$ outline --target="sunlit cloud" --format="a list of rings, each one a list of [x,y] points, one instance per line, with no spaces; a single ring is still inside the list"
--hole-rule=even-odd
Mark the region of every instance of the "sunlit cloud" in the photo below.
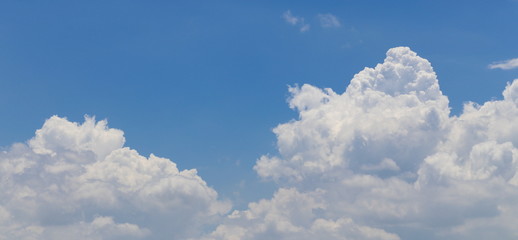
[[[230,204],[219,200],[216,191],[209,187],[197,174],[196,170],[179,170],[173,161],[151,155],[147,157],[141,156],[138,152],[123,146],[125,141],[122,130],[107,128],[107,121],[97,121],[87,116],[83,124],[71,122],[64,118],[53,116],[45,122],[43,126],[27,144],[19,143],[12,145],[10,149],[0,153],[0,231],[3,239],[143,239],[185,238],[196,235],[204,224],[210,223],[229,210]]]
[[[277,137],[278,155],[267,155],[260,157],[254,168],[262,179],[276,181],[280,188],[273,197],[249,204],[249,209],[234,212],[205,239],[341,239],[348,237],[355,239],[469,239],[505,238],[518,235],[518,230],[509,223],[518,221],[516,202],[518,198],[518,122],[518,79],[508,85],[503,92],[503,99],[481,104],[467,103],[461,116],[450,116],[449,99],[441,92],[437,77],[430,63],[405,46],[388,50],[385,61],[373,68],[367,68],[355,75],[344,93],[336,93],[330,89],[321,89],[307,84],[290,88],[291,96],[288,104],[299,113],[299,118],[279,125],[273,130]]]

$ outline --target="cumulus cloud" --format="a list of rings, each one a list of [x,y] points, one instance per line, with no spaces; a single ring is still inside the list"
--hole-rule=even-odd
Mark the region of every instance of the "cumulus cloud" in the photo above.
[[[266,155],[259,158],[254,168],[260,177],[275,181],[280,187],[273,197],[249,204],[248,209],[232,212],[206,239],[464,239],[509,239],[518,237],[518,232],[512,223],[518,221],[518,208],[515,203],[518,199],[518,120],[518,80],[512,81],[503,92],[503,99],[490,101],[480,105],[468,102],[459,116],[450,116],[448,98],[442,94],[436,75],[430,63],[405,46],[388,50],[385,61],[372,68],[366,68],[354,76],[345,92],[340,94],[330,89],[321,89],[307,84],[291,87],[290,107],[299,113],[299,118],[277,126],[273,131],[277,136],[278,155]]]
[[[491,69],[500,69],[507,70],[511,69],[518,68],[518,58],[513,58],[515,59],[504,60],[506,61],[495,62],[489,65],[488,67]]]
[[[282,14],[282,18],[286,21],[285,22],[291,25],[296,26],[299,28],[300,32],[304,32],[309,31],[310,27],[310,25],[305,23],[304,18],[295,16],[292,14],[290,10],[288,10]]]
[[[218,199],[217,193],[205,183],[195,170],[179,170],[174,162],[153,155],[145,157],[124,146],[123,131],[108,128],[106,122],[87,118],[81,125],[55,116],[48,119],[27,144],[19,143],[0,153],[0,239],[55,239],[59,237],[89,239],[196,239],[200,240],[311,239],[516,239],[518,234],[514,223],[518,222],[518,95],[518,79],[508,84],[503,91],[503,98],[482,104],[466,103],[460,116],[450,116],[449,101],[440,90],[439,81],[430,63],[405,46],[388,50],[384,61],[372,68],[366,68],[355,75],[343,94],[309,85],[290,87],[289,107],[298,112],[298,118],[279,125],[274,129],[277,139],[278,154],[260,156],[254,168],[260,177],[277,183],[279,188],[273,196],[249,203],[247,209],[235,210],[226,215],[231,205]]]
[[[400,239],[395,234],[388,233],[383,230],[365,226],[359,225],[349,218],[338,218],[333,220],[321,218],[319,211],[324,211],[329,207],[322,197],[322,191],[320,190],[313,192],[302,193],[293,188],[287,189],[281,188],[275,194],[271,200],[262,200],[256,203],[251,203],[248,210],[242,211],[234,211],[227,219],[225,225],[221,225],[209,236],[203,240],[256,239],[291,239],[295,240],[332,239],[359,239],[372,240],[377,239],[382,240],[393,240]]]
[[[53,239],[62,238],[77,239],[144,239],[185,238],[200,234],[200,227],[215,220],[229,209],[229,204],[218,199],[217,193],[204,182],[194,169],[180,171],[172,161],[152,155],[148,157],[140,156],[138,152],[123,146],[125,141],[122,130],[108,128],[106,121],[96,121],[88,116],[81,125],[53,115],[27,144],[19,143],[13,145],[6,151],[0,152],[0,225],[1,239]]]
[[[283,178],[294,181],[299,181],[310,176],[319,177],[329,176],[329,171],[359,170],[380,164],[387,158],[392,159],[394,168],[400,168],[396,173],[415,172],[420,164],[414,158],[423,158],[433,151],[434,147],[444,134],[449,113],[448,100],[440,91],[436,77],[429,62],[419,57],[407,48],[396,48],[389,51],[384,63],[372,68],[368,68],[355,75],[344,94],[338,94],[329,89],[320,89],[306,84],[301,87],[289,88],[292,95],[289,103],[291,107],[299,112],[299,120],[279,125],[274,131],[278,138],[278,149],[282,158],[262,156],[255,167],[260,176],[277,180]]]
[[[318,14],[317,16],[320,22],[320,25],[325,28],[341,27],[341,24],[337,17],[329,13],[327,14]]]

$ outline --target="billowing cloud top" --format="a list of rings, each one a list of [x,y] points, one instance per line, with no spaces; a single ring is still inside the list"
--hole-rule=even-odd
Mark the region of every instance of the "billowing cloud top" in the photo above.
[[[36,136],[26,144],[16,144],[0,154],[0,187],[0,225],[1,239],[131,239],[135,238],[156,239],[164,239],[164,237],[183,238],[194,235],[199,231],[198,226],[208,223],[221,214],[228,210],[228,204],[217,200],[217,193],[212,189],[197,175],[196,170],[186,170],[180,171],[172,161],[152,155],[148,158],[141,156],[134,150],[123,147],[124,142],[123,131],[107,128],[106,121],[95,122],[94,118],[87,118],[83,124],[74,123],[62,118],[55,116],[47,120],[42,128],[36,131]]]
[[[108,128],[105,121],[96,122],[90,117],[81,125],[58,117],[51,117],[27,144],[16,144],[0,154],[0,239],[51,239],[64,238],[99,239],[165,239],[241,240],[278,239],[284,240],[341,239],[370,240],[429,239],[517,239],[518,233],[515,224],[518,220],[518,80],[508,84],[503,91],[503,99],[490,101],[483,104],[466,103],[460,116],[450,116],[447,97],[443,95],[431,64],[406,47],[389,49],[384,62],[372,68],[366,68],[354,76],[345,92],[341,94],[309,85],[291,87],[290,107],[299,113],[299,118],[277,126],[274,131],[277,136],[278,154],[259,157],[254,168],[260,177],[274,181],[280,186],[274,195],[249,204],[247,209],[234,211],[221,218],[229,209],[229,204],[219,200],[216,193],[192,170],[179,170],[172,161],[152,155],[147,158],[124,146],[123,131]]]
[[[247,210],[233,212],[207,239],[480,239],[510,239],[518,237],[518,232],[512,223],[518,221],[518,209],[515,203],[518,199],[518,177],[516,173],[518,165],[518,80],[508,85],[503,92],[504,99],[488,102],[482,105],[468,103],[460,116],[449,117],[448,98],[442,94],[435,74],[430,63],[406,47],[389,49],[384,62],[373,68],[367,68],[355,75],[344,93],[338,94],[329,89],[322,89],[309,85],[291,88],[290,107],[299,112],[299,118],[274,128],[278,141],[279,156],[261,156],[254,168],[261,177],[275,180],[281,187],[272,198],[250,204]]]
[[[418,169],[419,163],[416,158],[422,159],[433,151],[434,147],[443,135],[449,115],[448,100],[441,92],[435,75],[429,62],[419,57],[408,48],[395,48],[388,51],[386,61],[373,68],[367,68],[355,75],[345,92],[339,96],[330,89],[322,90],[309,85],[291,88],[292,96],[290,106],[299,111],[300,120],[278,126],[274,131],[278,137],[278,145],[282,158],[265,156],[260,159],[255,167],[260,176],[274,179],[285,178],[298,181],[311,176],[330,176],[330,171],[337,170],[336,174],[344,175],[346,170],[353,170],[362,172],[375,170],[387,174],[396,174],[403,172],[408,175]],[[392,172],[389,168],[402,170]],[[390,164],[385,167],[379,164]]]

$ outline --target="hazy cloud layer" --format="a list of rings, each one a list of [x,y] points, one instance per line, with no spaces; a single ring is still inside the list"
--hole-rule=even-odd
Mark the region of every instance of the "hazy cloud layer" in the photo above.
[[[329,14],[318,14],[317,16],[320,22],[320,25],[325,28],[341,27],[341,24],[337,17],[333,15],[328,13]]]
[[[338,94],[329,89],[321,89],[307,84],[290,88],[292,95],[288,105],[300,113],[298,119],[277,126],[274,131],[277,136],[278,156],[262,155],[254,168],[262,178],[276,181],[280,188],[271,200],[266,199],[250,204],[248,209],[234,212],[206,239],[508,239],[518,237],[518,232],[512,223],[518,221],[518,177],[516,173],[518,162],[518,81],[508,84],[503,93],[503,100],[494,100],[481,105],[467,102],[461,115],[450,117],[447,97],[441,93],[436,75],[429,62],[405,47],[390,49],[384,62],[373,68],[367,68],[355,75],[344,93]]]
[[[508,70],[516,68],[518,68],[518,58],[514,58],[516,59],[511,59],[504,61],[496,62],[489,65],[489,68],[492,69],[499,69]]]
[[[302,240],[325,239],[346,239],[391,240],[400,239],[395,235],[380,229],[359,225],[349,218],[338,218],[334,220],[323,218],[319,212],[324,212],[331,207],[325,199],[322,199],[325,193],[321,190],[317,190],[313,192],[302,193],[293,188],[288,189],[280,188],[271,200],[262,200],[256,203],[251,203],[248,210],[242,211],[235,211],[229,216],[226,225],[221,225],[209,236],[202,239],[206,240],[263,239],[279,239]]]
[[[123,147],[124,142],[123,131],[108,128],[105,121],[96,122],[93,118],[86,118],[83,124],[74,123],[55,116],[47,120],[42,128],[36,131],[36,136],[26,144],[16,143],[8,150],[0,153],[0,225],[1,239],[144,239],[184,238],[199,234],[201,225],[214,221],[220,215],[228,211],[229,204],[217,200],[217,193],[212,189],[197,175],[196,170],[187,170],[179,171],[172,161],[152,155],[148,158],[141,156],[134,150]]]

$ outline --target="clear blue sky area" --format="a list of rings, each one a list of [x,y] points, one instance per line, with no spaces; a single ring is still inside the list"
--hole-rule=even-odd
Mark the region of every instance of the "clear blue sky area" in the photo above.
[[[124,130],[128,146],[147,156],[151,153],[174,160],[181,169],[196,168],[204,179],[226,198],[232,198],[239,204],[254,200],[260,191],[274,191],[267,183],[261,183],[252,168],[257,158],[264,154],[276,154],[275,135],[270,131],[277,125],[297,117],[287,104],[287,86],[308,83],[322,88],[327,87],[342,93],[353,76],[365,67],[373,67],[384,60],[386,51],[391,47],[407,46],[431,62],[438,76],[442,90],[449,98],[453,114],[459,114],[465,101],[482,102],[500,97],[506,83],[518,77],[518,69],[505,71],[487,68],[490,63],[518,57],[518,1],[507,0],[433,1],[208,1],[0,1],[0,147],[28,140],[47,118],[55,114],[81,123],[85,114],[108,120],[110,127]],[[302,18],[311,28],[302,32],[299,25],[290,25],[282,16],[289,10],[294,17]],[[339,20],[339,26],[322,27],[317,14],[332,14]]]

